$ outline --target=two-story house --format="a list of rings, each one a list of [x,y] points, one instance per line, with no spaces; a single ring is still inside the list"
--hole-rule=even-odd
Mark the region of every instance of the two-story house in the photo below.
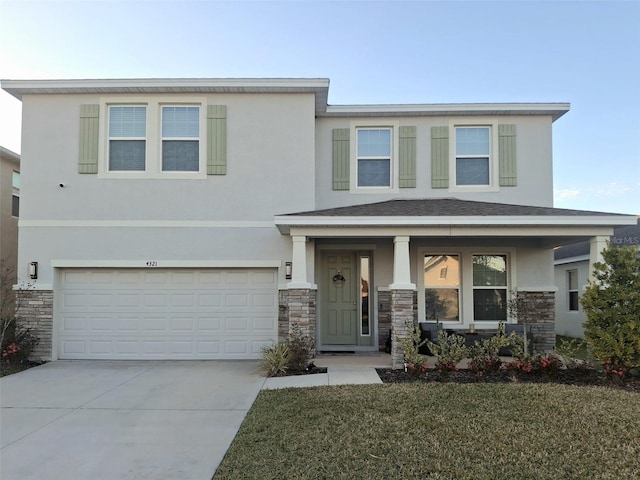
[[[408,321],[437,321],[453,329],[495,329],[499,322],[511,322],[505,303],[513,291],[543,298],[549,308],[534,330],[538,349],[552,348],[554,335],[554,300],[553,247],[581,240],[592,240],[594,260],[615,225],[634,223],[636,217],[552,208],[552,124],[570,109],[565,103],[357,105],[329,106],[327,79],[134,79],[102,80],[3,81],[2,88],[23,101],[23,199],[20,228],[20,280],[33,282],[33,288],[19,293],[38,309],[22,313],[43,339],[39,353],[43,358],[140,359],[207,359],[256,358],[262,347],[286,336],[294,323],[315,340],[318,351],[377,351],[394,331],[393,364],[402,365],[402,355],[396,338],[406,334]]]

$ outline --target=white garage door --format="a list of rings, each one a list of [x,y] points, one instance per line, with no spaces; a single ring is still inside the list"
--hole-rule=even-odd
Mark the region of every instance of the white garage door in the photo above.
[[[149,270],[129,269],[66,269],[61,271],[57,311],[59,358],[64,359],[248,359],[257,358],[262,347],[270,344],[277,339],[277,271],[273,269],[153,269]]]

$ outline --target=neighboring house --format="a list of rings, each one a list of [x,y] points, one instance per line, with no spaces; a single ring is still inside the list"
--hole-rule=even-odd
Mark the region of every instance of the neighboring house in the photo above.
[[[554,252],[555,282],[558,291],[556,299],[556,334],[579,338],[584,338],[583,324],[587,319],[579,300],[584,293],[588,282],[592,274],[590,259],[590,243],[585,241],[559,248]],[[614,228],[614,234],[607,240],[614,246],[640,245],[640,216],[635,225]]]
[[[4,264],[5,270],[9,275],[9,282],[15,282],[16,276],[18,256],[18,222],[20,202],[20,155],[0,146],[0,259]]]
[[[537,349],[551,349],[554,344],[554,303],[553,248],[591,238],[602,248],[616,225],[635,224],[635,217],[552,208],[552,124],[570,109],[566,103],[357,105],[329,106],[327,79],[134,79],[130,80],[5,80],[1,87],[23,102],[23,188],[26,193],[20,223],[20,278],[28,279],[27,265],[38,265],[34,291],[20,293],[32,300],[33,310],[21,312],[43,339],[38,354],[44,358],[83,359],[209,359],[256,358],[263,347],[286,337],[294,323],[315,340],[318,351],[377,351],[394,331],[392,357],[395,368],[403,364],[398,338],[406,335],[410,322],[442,320],[447,329],[496,329],[499,322],[510,321],[505,303],[513,290],[542,300],[546,308],[534,330]],[[431,266],[437,262],[446,264],[433,276]]]

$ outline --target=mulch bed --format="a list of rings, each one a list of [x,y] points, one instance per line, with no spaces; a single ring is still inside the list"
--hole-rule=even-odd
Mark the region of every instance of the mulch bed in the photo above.
[[[456,383],[550,383],[584,386],[603,386],[621,389],[640,394],[640,377],[632,377],[620,382],[615,382],[606,377],[604,373],[596,370],[586,372],[577,372],[573,370],[561,370],[552,377],[536,372],[516,376],[505,373],[494,375],[480,376],[468,370],[459,370],[443,376],[434,370],[429,370],[424,374],[413,376],[403,370],[383,369],[375,369],[383,383],[441,382]]]
[[[314,374],[327,373],[327,367],[318,367],[311,363],[307,369],[301,371],[287,370],[286,376],[306,375],[310,374]]]
[[[45,362],[41,362],[26,361],[19,363],[10,363],[0,362],[0,377],[6,376],[26,370],[32,367],[40,365]]]

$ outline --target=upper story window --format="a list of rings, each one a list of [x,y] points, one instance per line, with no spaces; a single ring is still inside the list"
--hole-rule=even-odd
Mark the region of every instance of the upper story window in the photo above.
[[[458,186],[486,186],[490,185],[491,171],[490,164],[491,141],[490,143],[491,132],[489,127],[455,127],[455,184]]]
[[[80,105],[80,137],[78,171],[84,174],[94,174],[106,178],[139,179],[205,179],[209,175],[226,175],[226,105],[209,105],[205,96],[154,96],[140,95],[133,99],[125,97],[109,97],[102,99],[100,104]]]
[[[20,173],[13,170],[12,179],[12,217],[19,217],[19,211],[20,189]]]
[[[162,106],[162,171],[177,171],[198,172],[199,166],[200,110],[199,106]]]
[[[392,187],[392,128],[360,128],[356,130],[357,134],[357,187]]]
[[[109,121],[108,132],[109,142],[108,167],[109,171],[145,171],[146,163],[147,110],[145,106],[110,106],[109,111]]]

